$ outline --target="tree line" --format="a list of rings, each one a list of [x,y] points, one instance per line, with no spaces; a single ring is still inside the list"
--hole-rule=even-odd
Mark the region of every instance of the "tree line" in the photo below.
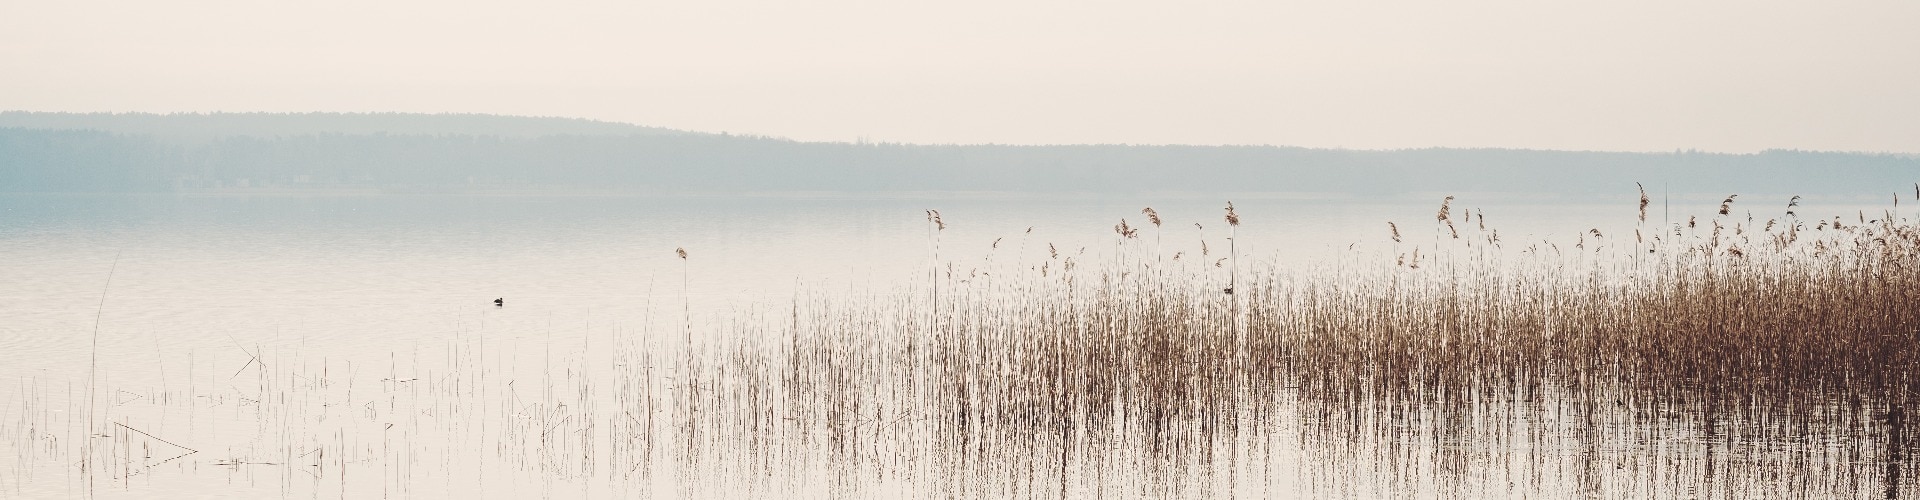
[[[203,189],[282,188],[592,189],[648,193],[814,191],[853,192],[961,191],[1126,193],[1141,192],[1303,192],[1369,195],[1420,192],[1497,192],[1612,193],[1638,181],[1679,191],[1858,194],[1880,192],[1920,180],[1920,159],[1912,155],[1779,151],[1752,154],[1579,152],[1493,149],[1422,149],[1371,151],[1261,146],[1064,145],[1057,146],[876,144],[793,141],[775,138],[694,133],[568,134],[535,135],[317,132],[288,135],[232,135],[193,141],[174,140],[162,135],[95,130],[0,127],[0,192],[160,192]]]

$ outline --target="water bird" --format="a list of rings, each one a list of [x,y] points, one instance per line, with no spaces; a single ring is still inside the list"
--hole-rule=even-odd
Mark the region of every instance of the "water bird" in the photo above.
[[[502,298],[497,298],[492,302],[498,307],[503,307],[504,305],[504,299]]]

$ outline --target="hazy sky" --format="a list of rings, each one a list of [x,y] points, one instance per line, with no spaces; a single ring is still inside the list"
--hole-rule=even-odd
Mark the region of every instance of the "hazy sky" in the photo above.
[[[0,0],[0,109],[56,111],[362,111],[472,112],[583,117],[695,130],[763,134],[810,140],[873,140],[914,142],[1267,144],[1363,148],[1478,146],[1568,149],[1750,151],[1771,148],[1920,152],[1920,1],[1460,1],[1194,2],[985,0],[934,2],[915,0],[796,1],[736,0],[563,2],[294,0],[182,1]]]

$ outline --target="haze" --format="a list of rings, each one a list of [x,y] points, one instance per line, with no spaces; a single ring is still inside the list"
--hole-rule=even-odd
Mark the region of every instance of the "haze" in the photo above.
[[[1265,144],[1347,148],[1486,147],[1590,150],[1747,152],[1773,148],[1920,153],[1920,2],[1280,2],[850,1],[806,2],[734,1],[695,2],[406,2],[110,1],[12,2],[0,7],[0,109],[44,111],[349,111],[468,112],[589,118],[691,130],[772,135],[802,140],[1036,144],[1093,143]]]

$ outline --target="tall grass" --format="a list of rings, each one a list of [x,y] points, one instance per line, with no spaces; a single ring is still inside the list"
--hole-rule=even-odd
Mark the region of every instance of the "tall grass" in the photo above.
[[[1537,244],[1516,251],[1493,241],[1490,231],[1476,239],[1444,239],[1426,248],[1424,267],[1396,266],[1393,260],[1351,257],[1305,269],[1253,268],[1248,277],[1229,276],[1242,302],[1201,284],[1207,280],[1196,268],[1146,261],[1105,269],[1083,267],[1049,276],[1029,275],[979,284],[944,279],[934,318],[935,381],[948,384],[983,366],[1010,366],[984,381],[1019,391],[1060,383],[1076,388],[1074,398],[1107,398],[1107,384],[1123,383],[1128,408],[1169,406],[1208,385],[1255,391],[1274,386],[1298,387],[1317,397],[1348,397],[1358,390],[1403,392],[1410,397],[1452,397],[1495,386],[1537,390],[1540,383],[1587,389],[1606,384],[1623,397],[1739,398],[1839,395],[1891,403],[1913,389],[1914,329],[1919,326],[1920,230],[1888,221],[1812,232],[1794,227],[1760,231],[1736,222],[1738,237],[1668,238],[1633,246],[1612,244],[1597,229],[1582,235],[1577,259]],[[734,332],[744,336],[791,336],[766,355],[841,359],[827,354],[890,337],[912,322],[916,307],[890,303],[833,303],[829,312],[885,319],[881,324],[804,323],[787,332]],[[1083,372],[1070,384],[1051,379],[1067,371]],[[1233,339],[1235,321],[1246,322],[1245,340]],[[1026,384],[1023,377],[1044,377],[1048,384]],[[1125,272],[1140,265],[1160,272]],[[1444,208],[1438,221],[1452,226]],[[1052,363],[1078,363],[1068,370]]]
[[[1383,432],[1412,420],[1442,441],[1514,438],[1470,420],[1488,411],[1621,423],[1659,414],[1674,418],[1682,431],[1748,444],[1838,441],[1885,452],[1894,489],[1912,441],[1898,417],[1920,392],[1920,227],[1892,220],[1805,230],[1798,225],[1758,227],[1732,216],[1730,195],[1711,219],[1712,233],[1678,233],[1618,244],[1597,229],[1583,232],[1570,255],[1551,242],[1510,249],[1492,229],[1455,226],[1448,197],[1438,213],[1436,243],[1413,249],[1413,262],[1371,255],[1350,256],[1300,269],[1261,264],[1230,274],[1224,291],[1194,267],[1152,259],[977,282],[943,281],[933,317],[902,301],[826,301],[784,330],[734,330],[740,349],[712,358],[738,360],[708,378],[757,381],[734,386],[759,390],[759,381],[775,381],[804,437],[818,433],[848,460],[867,459],[859,444],[928,441],[939,455],[968,465],[1047,448],[1059,457],[1024,457],[1029,466],[1065,478],[1099,470],[1106,453],[1139,449],[1150,456],[1229,460],[1212,443],[1240,443],[1246,433],[1303,410],[1312,424],[1348,432]],[[916,331],[932,331],[924,355],[897,341]],[[1120,245],[1133,244],[1122,222]]]

